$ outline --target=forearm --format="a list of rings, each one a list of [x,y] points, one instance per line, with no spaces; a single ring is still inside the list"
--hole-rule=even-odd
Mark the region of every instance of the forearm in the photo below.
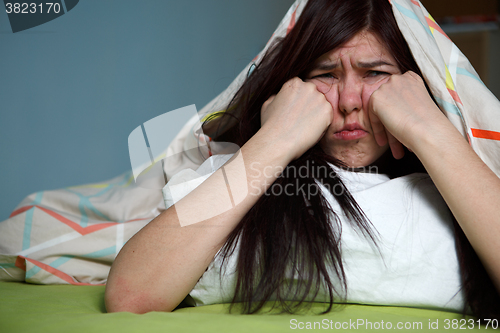
[[[220,169],[192,192],[152,221],[132,238],[123,248],[117,257],[110,272],[106,292],[106,306],[109,312],[128,311],[142,313],[150,311],[172,311],[192,289],[218,251],[225,242],[228,235],[256,202],[269,185],[273,183],[279,173],[291,161],[280,141],[264,141],[265,136],[257,134],[242,147],[243,165],[232,160],[224,165],[225,176]],[[217,210],[219,197],[228,193],[227,178],[231,186],[233,198],[239,198],[240,203],[220,214],[199,222],[195,219],[206,212]],[[248,193],[236,193],[235,189],[248,187]],[[222,211],[227,208],[218,206]]]
[[[500,202],[500,180],[484,163],[471,148],[466,141],[450,123],[422,139],[415,152],[428,172],[465,234],[486,268],[498,290],[500,290],[500,217],[498,213],[498,206]]]

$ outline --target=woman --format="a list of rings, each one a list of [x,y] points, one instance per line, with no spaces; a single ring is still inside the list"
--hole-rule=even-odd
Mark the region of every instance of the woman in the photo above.
[[[407,45],[398,28],[388,2],[384,0],[332,1],[309,1],[292,31],[268,53],[246,81],[227,108],[231,112],[209,125],[214,140],[231,141],[242,147],[239,153],[188,195],[151,222],[127,243],[113,265],[106,290],[106,305],[109,311],[147,312],[156,310],[171,311],[212,271],[203,274],[219,251],[223,265],[237,260],[233,302],[244,301],[244,311],[251,313],[260,309],[266,300],[277,299],[289,310],[287,301],[326,300],[332,305],[335,300],[349,299],[351,268],[345,266],[348,226],[363,236],[364,242],[384,259],[385,235],[369,223],[378,215],[364,216],[363,207],[350,192],[354,189],[341,181],[345,176],[350,183],[353,172],[345,172],[342,168],[374,167],[387,178],[376,183],[392,184],[388,178],[410,179],[397,195],[413,183],[422,201],[439,202],[428,186],[420,187],[421,178],[406,175],[425,169],[458,223],[456,229],[458,260],[453,250],[445,249],[434,255],[459,263],[465,303],[475,315],[485,318],[498,316],[500,277],[499,241],[500,225],[494,208],[500,200],[500,181],[472,150],[460,134],[439,110],[428,93]],[[227,193],[228,179],[231,188],[249,188],[230,209],[214,210],[219,197]],[[210,209],[215,213],[204,221],[184,227],[175,211],[188,210],[192,219]],[[438,211],[427,226],[445,224],[453,218],[443,213],[443,202],[435,204],[430,213]],[[459,273],[451,266],[446,269],[452,281],[460,281]],[[289,172],[304,166],[310,172],[305,176]],[[275,193],[271,190],[276,186],[297,191]],[[328,173],[318,174],[313,170],[320,167]],[[453,229],[448,227],[441,232],[445,235]]]

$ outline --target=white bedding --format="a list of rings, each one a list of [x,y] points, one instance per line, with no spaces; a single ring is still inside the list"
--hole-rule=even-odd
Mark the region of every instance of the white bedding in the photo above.
[[[462,311],[464,301],[461,289],[460,273],[456,252],[450,212],[431,180],[426,174],[414,174],[390,180],[386,175],[345,171],[336,168],[341,178],[373,225],[380,237],[377,242],[378,249],[356,230],[352,228],[330,192],[324,186],[322,189],[332,208],[338,213],[342,224],[341,247],[348,288],[347,295],[341,295],[350,303],[423,307]],[[228,262],[227,270],[222,273],[220,257],[214,260],[190,294],[198,305],[202,305],[231,302],[235,283],[236,252]],[[216,157],[212,157],[201,165],[197,171],[182,172],[172,177],[171,182],[178,184],[182,179],[184,187],[174,194],[177,200],[172,199],[173,191],[169,190],[170,182],[163,190],[167,208],[199,185],[201,181],[192,182],[191,179],[205,179],[227,161],[229,156]],[[316,300],[327,301],[327,295],[324,290]]]

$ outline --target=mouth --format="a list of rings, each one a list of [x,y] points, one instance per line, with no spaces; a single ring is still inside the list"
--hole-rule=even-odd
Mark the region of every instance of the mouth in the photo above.
[[[356,140],[368,135],[368,132],[361,126],[357,123],[352,123],[350,124],[346,124],[343,128],[336,132],[335,132],[333,136],[337,139],[342,140]]]

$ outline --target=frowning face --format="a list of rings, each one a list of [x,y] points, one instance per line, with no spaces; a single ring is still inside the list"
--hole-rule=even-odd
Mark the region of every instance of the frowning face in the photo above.
[[[367,109],[369,100],[373,92],[386,82],[391,75],[401,73],[394,58],[373,33],[364,31],[359,33],[343,45],[321,56],[315,63],[313,69],[307,76],[307,80],[316,84],[318,90],[324,94],[332,106],[334,114],[333,121],[322,138],[320,144],[326,153],[342,161],[350,167],[360,167],[369,165],[376,161],[388,148],[388,146],[379,146],[375,141]]]

